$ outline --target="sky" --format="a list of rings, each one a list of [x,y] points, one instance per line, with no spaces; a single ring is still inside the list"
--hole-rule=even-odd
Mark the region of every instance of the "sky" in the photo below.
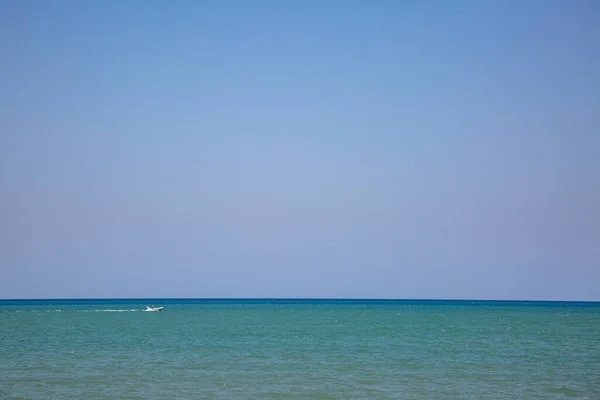
[[[600,3],[593,0],[463,1],[334,0],[280,1],[151,1],[0,0],[0,298],[189,297],[261,297],[600,300]]]

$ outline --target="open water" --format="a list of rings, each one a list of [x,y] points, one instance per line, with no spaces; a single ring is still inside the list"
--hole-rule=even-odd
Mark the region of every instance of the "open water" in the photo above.
[[[427,301],[291,300],[6,300],[0,301],[0,399],[401,399],[600,399],[600,303]],[[144,312],[145,305],[166,306],[163,312]]]

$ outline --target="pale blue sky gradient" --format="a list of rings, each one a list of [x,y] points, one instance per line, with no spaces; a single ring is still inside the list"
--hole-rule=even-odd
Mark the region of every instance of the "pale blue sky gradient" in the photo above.
[[[334,297],[600,300],[600,2],[592,1],[260,1],[0,1],[0,298],[57,297]]]

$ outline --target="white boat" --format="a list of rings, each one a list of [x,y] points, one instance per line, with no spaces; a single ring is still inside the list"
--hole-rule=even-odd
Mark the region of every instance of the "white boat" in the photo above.
[[[146,306],[146,311],[162,311],[164,307],[157,307],[151,306],[153,307]]]

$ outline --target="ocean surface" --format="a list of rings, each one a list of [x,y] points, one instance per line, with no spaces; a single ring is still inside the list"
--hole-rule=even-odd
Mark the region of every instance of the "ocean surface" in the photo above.
[[[269,300],[96,300],[0,300],[0,399],[362,399],[600,399],[600,303],[447,301]],[[163,312],[145,312],[145,305],[165,306]]]

